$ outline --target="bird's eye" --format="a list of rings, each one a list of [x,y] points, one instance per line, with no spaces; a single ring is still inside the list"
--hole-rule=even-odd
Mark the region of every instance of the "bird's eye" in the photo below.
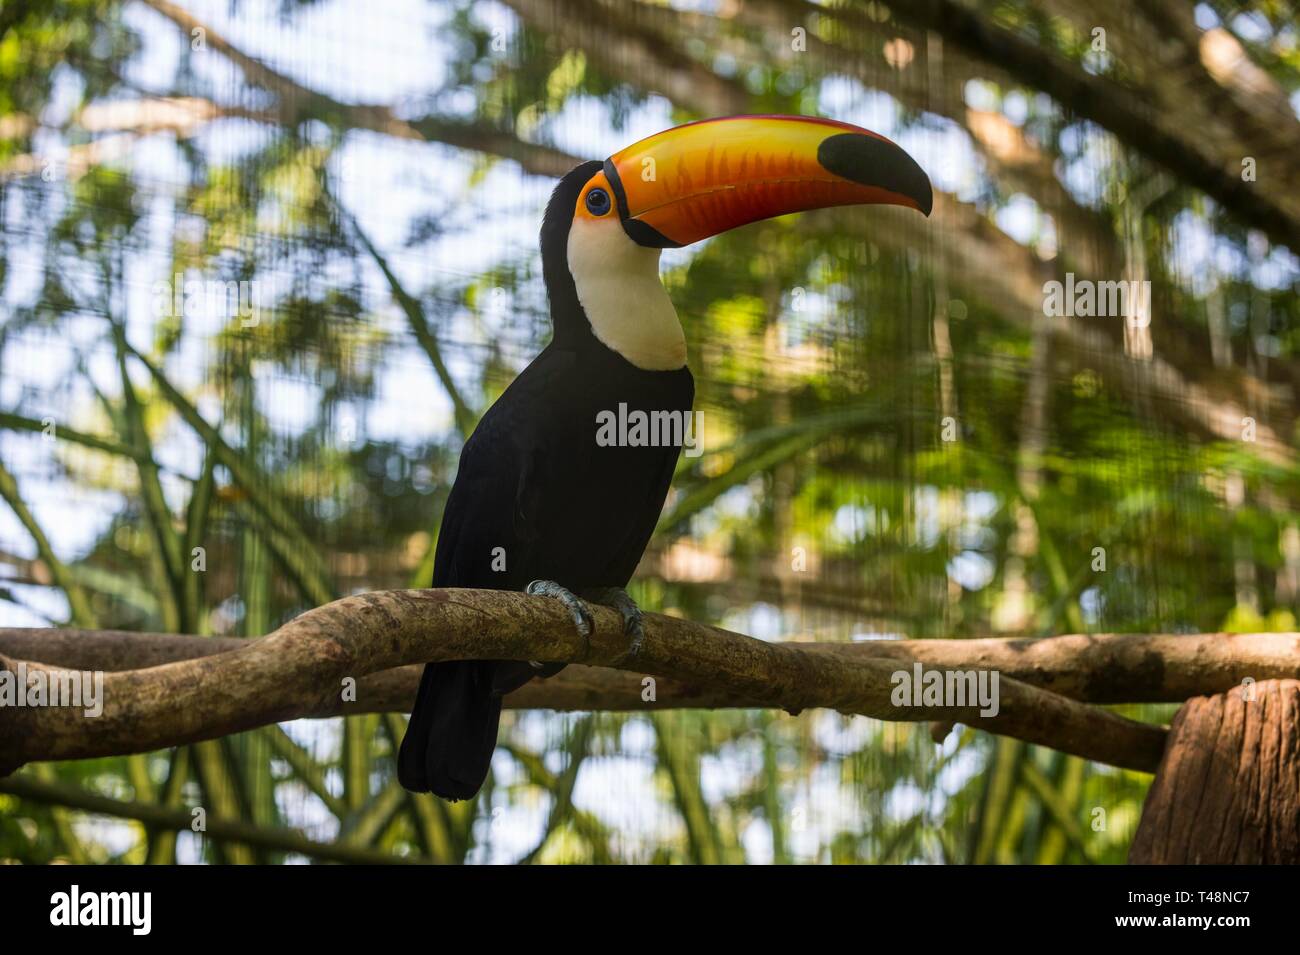
[[[604,216],[611,210],[611,200],[607,191],[599,187],[591,189],[587,194],[585,200],[588,211],[595,216]]]

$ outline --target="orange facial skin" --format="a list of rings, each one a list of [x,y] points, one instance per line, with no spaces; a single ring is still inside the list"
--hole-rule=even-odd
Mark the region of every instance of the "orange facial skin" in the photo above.
[[[604,172],[599,172],[584,187],[578,197],[575,207],[575,219],[595,220],[613,218],[618,219],[618,211],[615,192]],[[587,200],[590,193],[596,189],[603,189],[610,199],[609,211],[602,215],[597,215],[589,208]]]

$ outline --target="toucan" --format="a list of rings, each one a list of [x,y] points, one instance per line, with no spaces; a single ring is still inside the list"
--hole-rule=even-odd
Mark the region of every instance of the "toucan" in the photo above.
[[[662,442],[618,430],[619,440],[597,434],[613,414],[663,421],[690,414],[695,393],[682,326],[658,275],[661,249],[681,247],[758,220],[805,210],[853,204],[892,204],[931,213],[932,187],[922,168],[897,144],[864,128],[828,119],[796,116],[736,116],[689,123],[655,134],[604,160],[583,162],[561,178],[548,201],[540,232],[543,273],[553,327],[552,340],[488,409],[463,447],[437,539],[432,586],[524,591],[560,600],[585,638],[593,625],[583,599],[613,607],[622,615],[631,660],[641,647],[642,614],[625,589],[657,524],[684,441],[684,428],[660,429]],[[474,797],[486,778],[495,746],[503,696],[536,677],[554,676],[565,664],[530,661],[466,660],[426,664],[398,759],[399,780],[406,789],[454,800]]]

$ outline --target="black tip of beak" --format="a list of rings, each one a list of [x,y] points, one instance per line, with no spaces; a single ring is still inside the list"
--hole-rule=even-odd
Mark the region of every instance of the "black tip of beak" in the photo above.
[[[919,210],[928,217],[933,207],[932,187],[928,177],[914,159],[896,144],[883,139],[856,133],[846,133],[830,136],[818,147],[818,161],[825,169],[838,176],[865,186],[877,188],[911,199]]]

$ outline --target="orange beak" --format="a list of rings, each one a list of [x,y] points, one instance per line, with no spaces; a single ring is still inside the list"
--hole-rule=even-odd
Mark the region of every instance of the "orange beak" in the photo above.
[[[915,161],[894,142],[860,127],[831,120],[792,116],[739,116],[690,123],[653,135],[611,156],[604,165],[626,233],[642,246],[679,247],[761,219],[812,209],[855,204],[890,204],[914,208],[928,216],[933,205],[930,179]]]

